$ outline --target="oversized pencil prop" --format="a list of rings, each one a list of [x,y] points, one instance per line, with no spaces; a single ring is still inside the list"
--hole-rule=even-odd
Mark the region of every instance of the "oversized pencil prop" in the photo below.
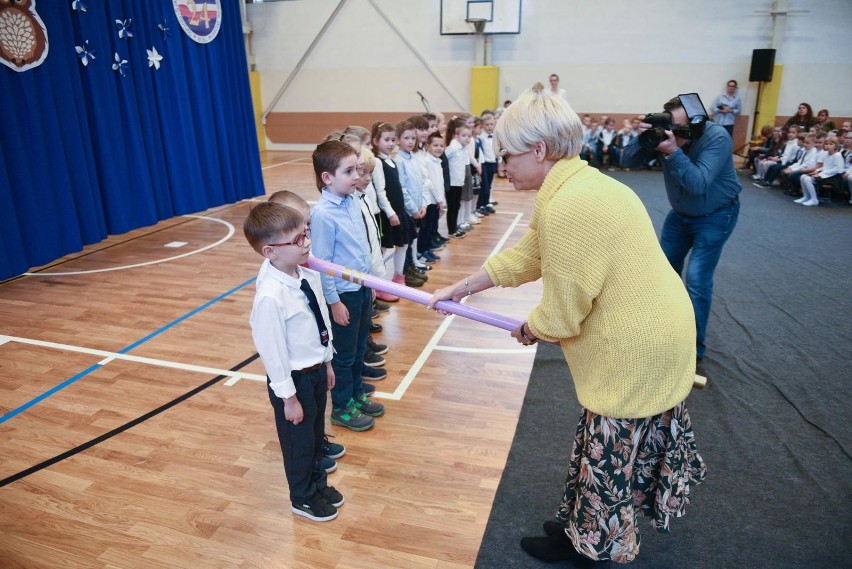
[[[406,299],[424,305],[428,305],[432,295],[428,293],[371,275],[350,269],[310,256],[306,264],[309,268],[321,273]],[[511,318],[449,300],[436,302],[435,308],[453,314],[509,331],[517,330],[524,322]],[[700,389],[706,385],[706,377],[695,375],[693,387]]]
[[[428,293],[390,281],[337,265],[311,256],[306,264],[309,268],[336,278],[348,281],[379,291],[394,295],[424,305],[428,305],[432,295]],[[509,331],[517,330],[524,322],[452,301],[441,301],[434,305],[437,309],[487,324]]]

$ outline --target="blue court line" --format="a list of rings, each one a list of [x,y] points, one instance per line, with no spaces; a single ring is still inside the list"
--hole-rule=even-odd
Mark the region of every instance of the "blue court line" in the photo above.
[[[117,353],[124,354],[132,350],[212,305],[236,292],[255,281],[256,277],[255,277],[237,286],[191,311],[132,344],[124,348]],[[0,417],[0,424],[10,419],[40,402],[55,393],[104,366],[98,363],[82,371],[28,402]]]

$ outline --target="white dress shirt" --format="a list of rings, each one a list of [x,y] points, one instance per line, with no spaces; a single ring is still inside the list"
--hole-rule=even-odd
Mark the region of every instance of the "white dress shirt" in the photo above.
[[[331,360],[334,352],[332,344],[332,330],[327,306],[324,298],[319,273],[297,266],[300,277],[296,279],[278,270],[266,258],[259,272],[256,284],[256,293],[250,318],[253,340],[270,380],[270,385],[276,396],[286,399],[296,394],[296,389],[291,375],[292,371],[304,369]],[[317,298],[329,335],[328,346],[322,346],[315,317],[308,304],[307,298],[300,288],[302,278],[307,279]]]
[[[431,155],[427,155],[425,159],[426,160],[427,172],[428,178],[431,182],[429,187],[433,203],[446,205],[446,201],[444,183],[444,176],[441,159]]]
[[[454,139],[450,143],[446,148],[445,153],[448,159],[450,174],[450,185],[454,187],[460,187],[464,185],[465,177],[465,168],[470,162],[470,153],[466,148],[462,146],[458,140]]]
[[[486,162],[491,163],[496,163],[496,156],[493,143],[493,135],[483,132],[478,137],[482,143],[480,163]]]

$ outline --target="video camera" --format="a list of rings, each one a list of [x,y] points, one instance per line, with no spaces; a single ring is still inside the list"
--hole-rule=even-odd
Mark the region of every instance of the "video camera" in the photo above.
[[[687,140],[694,140],[699,138],[703,133],[707,120],[707,113],[697,93],[677,95],[689,121],[688,125],[672,125],[672,116],[670,112],[648,113],[645,117],[643,122],[653,125],[638,136],[638,145],[647,150],[655,150],[658,145],[667,138],[666,131],[672,131],[675,136]]]

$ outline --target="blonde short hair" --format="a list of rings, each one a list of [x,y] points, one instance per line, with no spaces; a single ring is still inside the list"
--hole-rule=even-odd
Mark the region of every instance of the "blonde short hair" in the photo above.
[[[363,147],[360,154],[360,159],[364,162],[365,166],[371,169],[375,167],[375,162],[376,162],[374,153],[367,147]]]
[[[582,147],[582,122],[576,113],[564,99],[546,94],[541,83],[537,83],[510,105],[500,116],[494,129],[495,146],[500,154],[520,154],[528,151],[539,142],[544,142],[546,147],[545,159],[556,160],[578,156]]]

